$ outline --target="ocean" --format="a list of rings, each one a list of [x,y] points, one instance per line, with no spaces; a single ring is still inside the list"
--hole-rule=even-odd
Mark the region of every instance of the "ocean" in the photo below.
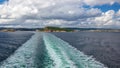
[[[34,33],[26,32],[0,32],[0,62],[4,60],[10,56],[10,55],[14,53],[15,50],[28,40],[33,34]]]
[[[72,32],[70,33],[64,32],[62,33],[53,33],[53,34],[62,39],[70,44],[74,47],[83,52],[87,55],[92,56],[102,63],[103,63],[110,68],[120,68],[120,33],[116,32]]]
[[[120,37],[120,33],[108,32],[59,32],[49,33],[31,32],[1,32],[0,35],[0,59],[2,58],[0,65],[0,68],[108,68],[119,68],[120,66],[120,45],[119,47],[120,41],[119,43]]]

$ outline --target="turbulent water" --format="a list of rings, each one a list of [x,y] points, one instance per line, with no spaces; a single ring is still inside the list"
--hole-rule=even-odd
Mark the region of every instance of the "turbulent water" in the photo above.
[[[25,40],[28,40],[33,34],[34,33],[26,32],[0,32],[0,62],[4,60],[10,56],[16,49],[24,43],[27,41]]]
[[[106,65],[107,67],[112,68],[120,68],[120,32],[59,32],[61,33],[57,32],[56,33],[52,33],[55,35],[65,41],[72,45],[74,47],[83,52],[87,55],[91,56],[91,55],[97,59],[95,60],[97,60]]]
[[[0,68],[106,68],[103,64],[95,60],[94,58],[90,57],[89,57],[83,53],[79,51],[75,48],[68,44],[68,43],[53,35],[48,33],[36,33],[36,34],[32,36],[32,38],[22,45],[19,49],[15,51],[16,52],[7,59],[1,63]]]

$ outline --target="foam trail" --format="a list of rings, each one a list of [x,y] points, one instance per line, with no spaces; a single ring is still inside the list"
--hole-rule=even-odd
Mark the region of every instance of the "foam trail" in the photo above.
[[[0,68],[36,68],[36,64],[34,63],[36,48],[38,44],[39,46],[39,41],[37,41],[41,39],[41,37],[40,33],[35,33],[37,34],[33,35],[31,39],[29,40],[24,44],[17,50],[16,51],[13,55],[12,55],[6,60],[2,63],[1,62]]]
[[[81,52],[79,51],[75,48],[70,45],[66,42],[62,40],[51,34],[47,33],[34,33],[36,34],[32,36],[32,38],[25,43],[17,50],[16,51],[16,52],[3,62],[0,64],[0,68],[106,68],[103,64],[97,61],[92,58],[85,55]]]
[[[87,57],[89,56],[83,54],[83,53],[79,51],[75,48],[70,45],[66,42],[58,38],[51,34],[44,34],[44,40],[46,47],[47,50],[49,55],[50,55],[51,59],[55,62],[53,62],[54,66],[48,67],[45,68],[108,68],[106,67],[101,63],[97,61],[91,57]]]

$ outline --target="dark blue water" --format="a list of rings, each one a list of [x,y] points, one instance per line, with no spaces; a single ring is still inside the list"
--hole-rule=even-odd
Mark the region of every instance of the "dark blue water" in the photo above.
[[[94,58],[90,57],[89,57],[78,50],[61,39],[51,34],[47,33],[35,33],[31,38],[18,49],[15,51],[16,52],[0,64],[0,68],[106,68],[103,64],[95,60]]]
[[[15,50],[29,39],[33,34],[34,33],[28,32],[0,32],[0,62],[4,60],[9,57],[12,53],[14,53]]]
[[[62,39],[65,41],[66,41],[75,47],[79,50],[85,53],[86,54],[91,56],[91,55],[97,59],[95,60],[97,60],[103,63],[110,68],[120,68],[120,33],[108,32],[74,32],[70,33],[65,32],[61,33],[53,33],[53,34]]]

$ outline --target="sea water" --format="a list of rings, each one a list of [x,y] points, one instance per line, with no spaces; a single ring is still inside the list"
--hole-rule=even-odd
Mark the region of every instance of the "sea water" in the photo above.
[[[92,56],[97,60],[104,64],[110,68],[120,68],[120,32],[58,32],[54,33],[51,33],[58,37],[67,42],[74,47],[83,52],[87,55]]]
[[[0,32],[0,62],[4,60],[10,56],[10,55],[14,53],[14,51],[18,48],[30,38],[33,34],[34,33],[29,32]]]
[[[108,68],[106,67],[101,63],[95,60],[94,58],[90,57],[89,57],[82,52],[81,52],[72,46],[68,43],[53,35],[48,33],[34,33],[36,34],[32,36],[32,38],[25,43],[17,50],[16,50],[14,54],[12,55],[7,59],[1,63],[0,68]]]

